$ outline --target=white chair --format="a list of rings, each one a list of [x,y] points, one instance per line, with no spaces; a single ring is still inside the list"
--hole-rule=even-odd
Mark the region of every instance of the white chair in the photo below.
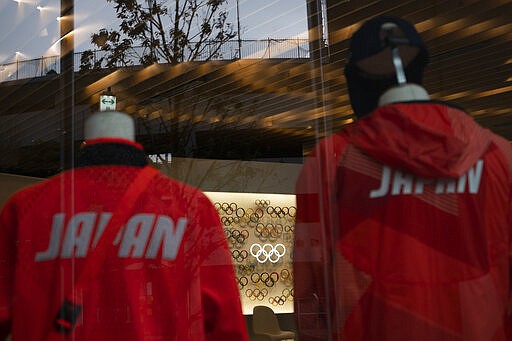
[[[295,333],[291,331],[285,331],[281,330],[276,316],[272,309],[266,306],[255,306],[253,309],[253,318],[252,323],[253,329],[253,333],[260,336],[264,337],[268,340],[273,341],[277,341],[291,339],[295,339]]]

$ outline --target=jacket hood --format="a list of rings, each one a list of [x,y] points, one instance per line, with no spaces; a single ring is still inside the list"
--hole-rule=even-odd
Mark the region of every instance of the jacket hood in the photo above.
[[[479,126],[468,114],[461,110],[443,103],[426,101],[428,102],[419,102],[395,103],[377,108],[372,114],[358,121],[349,131],[350,141],[371,156],[380,161],[394,168],[403,169],[420,176],[428,178],[451,177],[458,177],[465,173],[486,151],[491,141],[491,132]]]

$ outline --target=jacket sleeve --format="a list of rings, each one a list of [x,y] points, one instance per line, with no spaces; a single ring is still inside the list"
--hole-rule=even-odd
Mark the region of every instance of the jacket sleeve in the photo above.
[[[507,336],[507,340],[512,340],[512,162],[510,163],[511,171],[511,182],[509,186],[510,190],[509,197],[509,210],[508,214],[509,230],[509,296],[507,308],[507,314],[505,323]],[[512,155],[512,151],[510,154]]]
[[[13,288],[16,248],[16,217],[15,204],[13,198],[4,205],[0,214],[0,337],[5,337],[9,330],[8,325],[11,319],[12,311],[12,299],[14,295]]]
[[[509,201],[510,205],[509,212],[510,232],[509,239],[509,267],[510,265],[509,274],[509,298],[508,302],[506,322],[507,330],[507,334],[508,340],[512,340],[512,194]]]
[[[507,336],[507,340],[512,340],[512,147],[509,141],[495,135],[492,135],[493,142],[497,145],[505,160],[505,166],[508,171],[508,225],[509,229],[508,232],[509,242],[508,246],[509,262],[509,276],[508,287],[509,285],[508,299],[505,319],[505,323]]]
[[[323,340],[328,339],[328,334],[336,333],[331,324],[334,317],[334,290],[333,285],[332,242],[331,205],[333,205],[336,168],[346,143],[342,135],[334,135],[319,143],[311,155],[306,160],[297,182],[296,189],[297,210],[294,247],[294,300],[296,321],[299,339],[312,340]]]
[[[205,228],[202,238],[203,244],[202,248],[205,256],[200,268],[200,281],[204,319],[205,334],[208,341],[226,340],[241,341],[248,340],[248,336],[245,319],[242,313],[239,292],[236,284],[233,264],[231,260],[231,256],[218,214],[209,200],[204,195],[201,199],[201,226]]]
[[[495,135],[493,135],[493,142],[497,145],[505,160],[505,165],[508,169],[508,175],[509,179],[508,184],[508,190],[509,194],[508,201],[508,214],[509,236],[509,282],[509,289],[508,302],[506,312],[505,323],[507,336],[507,340],[512,340],[512,147],[509,141]]]

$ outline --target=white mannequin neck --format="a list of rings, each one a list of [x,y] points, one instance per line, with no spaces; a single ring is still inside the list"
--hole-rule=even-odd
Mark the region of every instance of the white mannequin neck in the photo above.
[[[416,84],[408,83],[407,84],[396,86],[389,89],[383,93],[379,99],[378,105],[381,106],[387,104],[398,102],[404,102],[422,100],[429,100],[430,98],[426,90],[422,87]]]
[[[123,138],[131,141],[135,141],[135,128],[133,119],[128,115],[124,113],[116,111],[106,111],[104,112],[96,112],[86,120],[84,128],[84,136],[86,140],[101,138]]]

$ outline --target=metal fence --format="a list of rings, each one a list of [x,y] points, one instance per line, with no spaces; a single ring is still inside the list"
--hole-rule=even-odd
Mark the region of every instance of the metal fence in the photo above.
[[[309,58],[309,43],[307,39],[269,39],[263,40],[240,40],[228,41],[222,45],[220,49],[211,60],[231,60],[240,58],[245,59],[278,59]],[[56,74],[60,73],[60,60],[59,56],[49,56],[36,59],[19,61],[5,64],[0,64],[0,82],[46,76],[50,74]],[[139,57],[145,53],[143,47],[134,47],[130,52],[129,65],[140,65]],[[204,53],[193,59],[199,61],[206,60],[211,54],[213,47],[217,45],[214,41],[210,44],[206,43],[206,48]],[[74,56],[74,65],[75,71],[79,71],[82,57],[82,52],[77,52]],[[98,60],[105,55],[105,51],[97,51],[93,51],[92,60]],[[190,49],[185,52],[184,60],[190,60]],[[167,61],[162,58],[158,62],[166,63]],[[120,67],[124,65],[116,65]]]

